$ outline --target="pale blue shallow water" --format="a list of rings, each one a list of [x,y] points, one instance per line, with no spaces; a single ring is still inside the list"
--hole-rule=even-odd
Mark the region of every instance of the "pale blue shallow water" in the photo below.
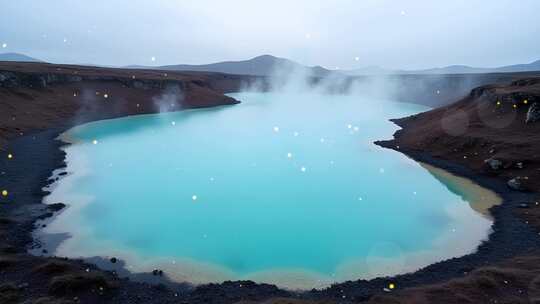
[[[450,191],[423,168],[399,153],[375,146],[372,141],[389,138],[397,128],[387,120],[427,110],[422,106],[349,96],[241,93],[232,95],[243,104],[217,108],[132,117],[91,123],[72,129],[68,135],[78,142],[66,148],[70,177],[60,181],[51,196],[71,204],[71,212],[66,212],[49,228],[54,232],[68,231],[74,235],[59,252],[64,255],[81,256],[85,252],[107,255],[121,251],[138,256],[138,261],[149,261],[162,257],[184,259],[213,266],[227,272],[226,278],[242,278],[259,273],[292,270],[314,274],[320,278],[331,278],[339,272],[351,272],[341,278],[368,276],[370,257],[400,258],[419,252],[434,252],[431,256],[434,260],[444,258],[440,243],[453,233],[467,234],[467,223],[474,222],[478,240],[486,236],[490,221],[471,210],[466,202]],[[342,270],[345,264],[362,260],[364,267]],[[474,246],[467,243],[457,254],[473,250]],[[86,197],[86,203],[77,202],[77,198]],[[212,279],[192,280],[198,282]]]

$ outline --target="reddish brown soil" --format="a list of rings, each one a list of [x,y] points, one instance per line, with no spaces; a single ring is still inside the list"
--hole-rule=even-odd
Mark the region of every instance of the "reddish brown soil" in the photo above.
[[[463,279],[452,280],[443,284],[408,289],[392,294],[376,296],[368,303],[412,303],[419,304],[432,303],[539,303],[540,299],[540,256],[529,256],[527,257],[517,257],[497,265],[477,269]]]

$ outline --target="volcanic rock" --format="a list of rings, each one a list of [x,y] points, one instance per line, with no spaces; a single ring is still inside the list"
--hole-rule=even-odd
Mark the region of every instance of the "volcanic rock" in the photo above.
[[[526,123],[532,123],[536,122],[540,120],[540,106],[539,104],[535,102],[529,108],[526,115]]]
[[[511,189],[521,191],[525,190],[525,188],[522,181],[523,178],[519,177],[515,177],[517,178],[513,178],[508,181],[507,184]]]
[[[503,164],[500,160],[492,158],[491,158],[484,160],[484,163],[488,165],[492,170],[497,170],[501,168]]]

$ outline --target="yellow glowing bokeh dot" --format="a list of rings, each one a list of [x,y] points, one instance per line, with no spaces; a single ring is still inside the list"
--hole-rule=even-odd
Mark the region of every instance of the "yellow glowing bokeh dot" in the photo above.
[[[7,196],[8,195],[8,191],[7,190],[3,190],[2,192],[2,196]]]
[[[497,101],[497,105],[501,105],[501,102],[499,101]]]
[[[388,287],[390,288],[388,289],[395,289],[395,284],[394,283],[390,283]]]
[[[12,154],[8,154],[7,158],[8,156],[8,159],[12,159],[13,157],[13,155]]]
[[[517,105],[515,104],[512,106],[515,108],[517,108]]]
[[[528,100],[526,99],[522,102],[525,104],[529,103],[528,102]]]

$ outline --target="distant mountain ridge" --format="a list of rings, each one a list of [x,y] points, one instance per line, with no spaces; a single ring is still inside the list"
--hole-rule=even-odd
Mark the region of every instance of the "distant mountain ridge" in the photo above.
[[[17,53],[1,53],[0,56],[0,61],[9,61],[28,62],[45,62],[43,61],[23,54]]]
[[[343,71],[348,75],[366,75],[407,74],[466,74],[500,73],[521,72],[540,71],[540,60],[539,60],[526,64],[521,64],[511,65],[493,68],[484,68],[472,67],[464,65],[453,65],[439,68],[435,68],[419,70],[392,70],[374,66],[351,70]]]
[[[226,61],[209,64],[199,65],[185,65],[187,64],[160,66],[158,69],[177,71],[193,71],[216,72],[231,74],[251,75],[266,76],[281,72],[285,73],[295,71],[299,72],[301,71],[314,76],[325,76],[333,72],[320,66],[308,67],[288,59],[267,55],[261,55],[248,60],[236,61]]]
[[[319,77],[327,76],[332,74],[337,75],[359,76],[378,75],[404,75],[415,74],[419,75],[456,74],[471,74],[502,73],[521,72],[540,71],[540,60],[535,61],[527,64],[518,64],[492,68],[481,68],[462,65],[453,65],[444,67],[418,70],[397,70],[387,69],[377,66],[369,66],[357,69],[341,70],[333,70],[327,69],[321,66],[306,66],[291,60],[270,55],[262,55],[247,60],[233,61],[226,61],[208,64],[196,65],[185,64],[158,66],[149,66],[133,65],[125,67],[126,68],[167,70],[172,71],[187,71],[216,72],[230,74],[264,76],[278,75],[281,73],[285,74],[293,72]],[[0,56],[0,61],[40,62],[44,61],[18,53],[2,53]],[[93,64],[82,64],[90,66],[100,66]]]
[[[337,70],[330,70],[320,66],[308,67],[288,59],[276,57],[269,55],[263,55],[248,60],[238,61],[227,61],[210,64],[198,65],[170,65],[157,67],[157,69],[181,71],[193,71],[216,72],[235,74],[267,76],[275,74],[276,70],[279,72],[296,71],[302,71],[309,75],[321,77],[331,74],[339,74],[353,76],[373,75],[416,74],[471,74],[494,73],[540,71],[540,60],[527,64],[520,64],[491,68],[484,68],[472,67],[464,65],[453,65],[445,67],[419,70],[393,70],[375,66],[370,66],[357,69],[335,71]]]

